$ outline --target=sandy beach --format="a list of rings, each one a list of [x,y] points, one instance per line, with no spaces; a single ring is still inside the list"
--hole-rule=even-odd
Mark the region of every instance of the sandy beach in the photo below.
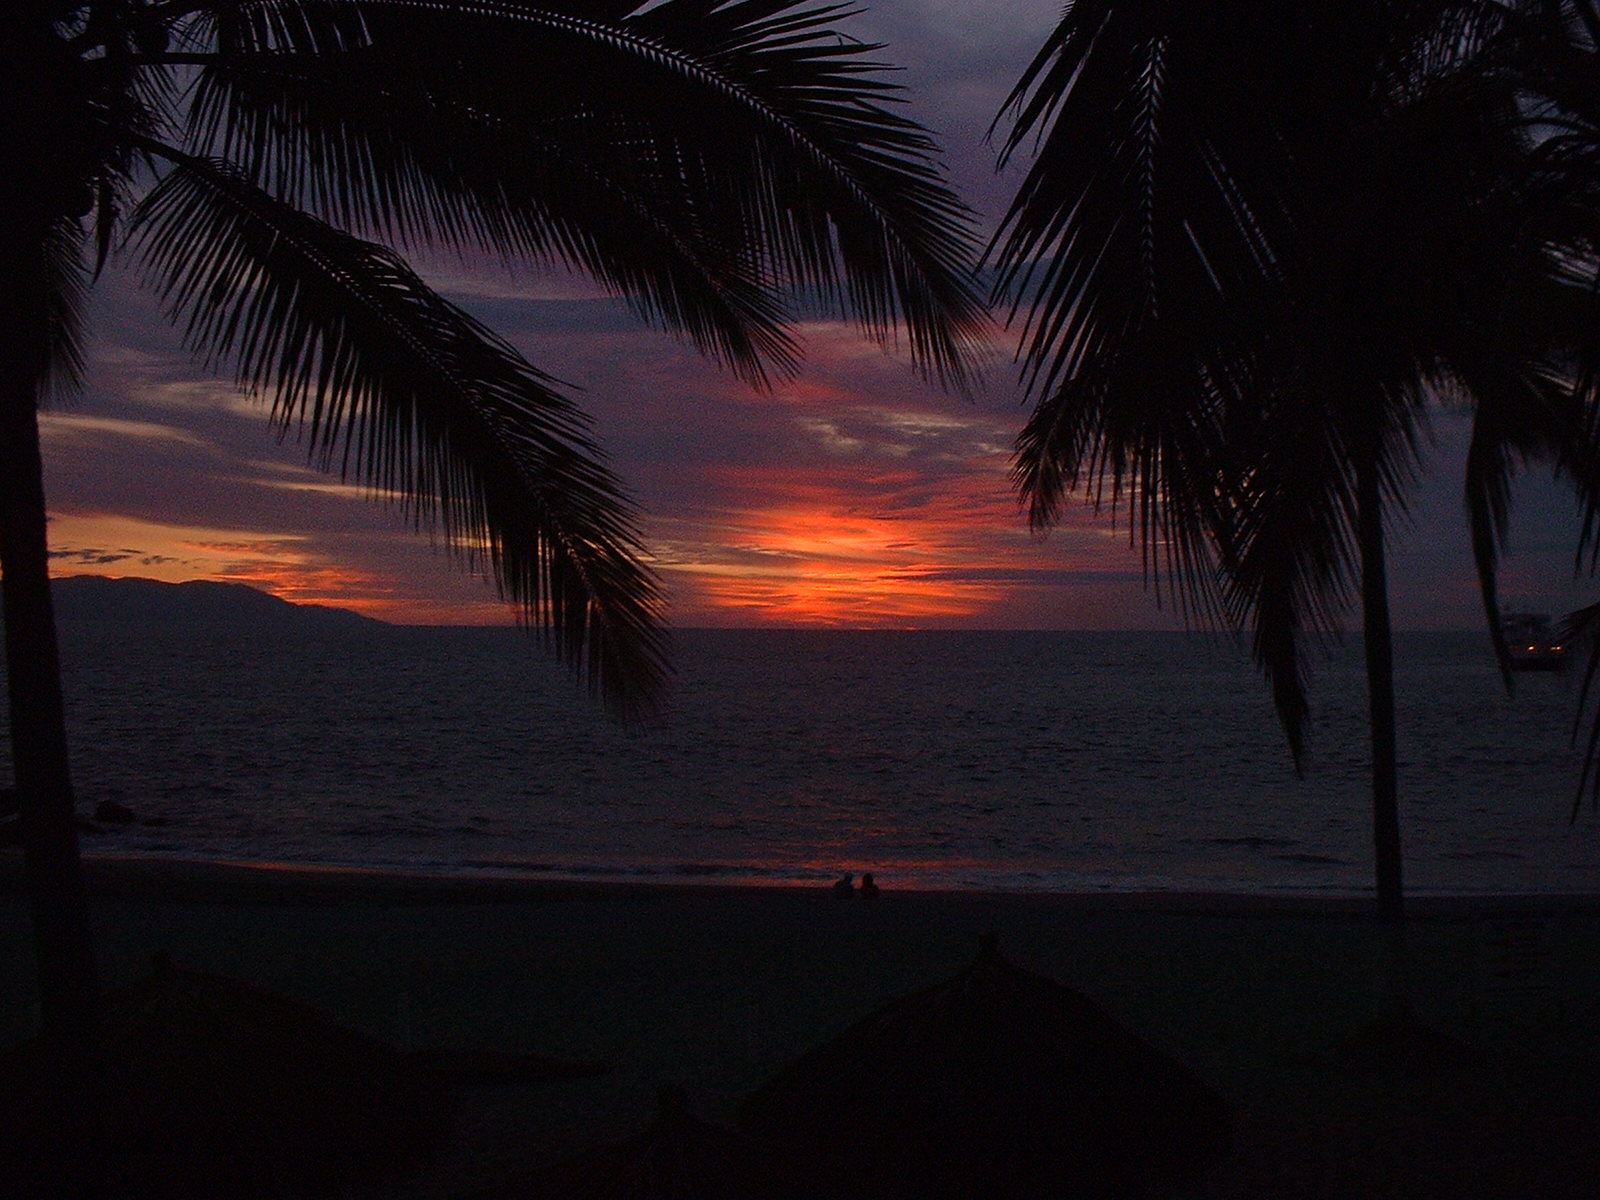
[[[429,1173],[371,1193],[400,1198],[458,1196],[575,1151],[638,1132],[650,1119],[662,1084],[679,1083],[699,1116],[732,1121],[743,1098],[787,1063],[892,998],[948,978],[974,960],[981,935],[992,932],[1009,960],[1083,992],[1132,1030],[1200,1075],[1233,1104],[1239,1122],[1234,1153],[1207,1179],[1203,1196],[1246,1198],[1600,1196],[1600,897],[1431,898],[1414,900],[1409,938],[1410,992],[1422,1020],[1481,1051],[1475,1064],[1410,1075],[1351,1041],[1372,1015],[1382,945],[1365,901],[1160,894],[1033,895],[907,892],[888,884],[878,900],[837,899],[826,890],[531,883],[103,858],[88,863],[102,974],[109,986],[138,977],[161,950],[180,965],[230,975],[316,1005],[349,1025],[412,1050],[512,1051],[612,1066],[593,1078],[457,1088],[454,1138]],[[0,1002],[0,1044],[15,1043],[33,1030],[31,940],[15,854],[0,859],[0,952],[6,983]]]

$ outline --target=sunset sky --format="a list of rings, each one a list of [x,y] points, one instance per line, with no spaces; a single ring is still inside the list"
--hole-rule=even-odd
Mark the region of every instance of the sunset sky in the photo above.
[[[972,628],[1159,628],[1178,622],[1144,587],[1140,559],[1124,527],[1084,509],[1044,540],[1031,536],[1008,485],[1009,450],[1025,416],[1007,336],[998,329],[983,389],[970,401],[922,384],[903,357],[884,352],[844,324],[816,323],[802,329],[807,357],[800,376],[759,395],[573,277],[471,273],[435,264],[426,271],[437,286],[511,340],[535,364],[575,386],[615,469],[631,489],[677,625],[807,625]],[[385,508],[307,466],[300,448],[275,442],[262,408],[195,363],[129,274],[109,271],[96,296],[94,362],[84,394],[45,413],[44,436],[55,572],[244,581],[295,601],[339,604],[396,622],[506,624],[513,617],[484,581],[467,574]],[[912,113],[942,137],[954,182],[991,230],[1020,172],[998,176],[983,135],[1009,88],[1060,11],[1054,0],[943,4],[935,0],[886,0],[847,29],[890,44],[880,57],[904,65]],[[1463,420],[1445,416],[1409,522],[1394,538],[1394,611],[1400,628],[1468,628],[1480,621],[1458,492]],[[1522,504],[1505,586],[1511,603],[1557,612],[1590,598],[1571,582],[1572,516],[1549,486],[1533,480]]]

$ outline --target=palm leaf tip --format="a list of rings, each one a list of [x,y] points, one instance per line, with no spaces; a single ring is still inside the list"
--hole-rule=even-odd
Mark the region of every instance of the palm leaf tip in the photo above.
[[[1592,808],[1600,809],[1600,742],[1600,706],[1590,715],[1591,698],[1596,680],[1600,675],[1600,602],[1569,614],[1560,627],[1559,636],[1583,661],[1583,672],[1570,738],[1575,747],[1582,738],[1584,757],[1569,816],[1575,822],[1587,793]],[[1590,723],[1587,736],[1582,735],[1586,717]]]
[[[613,716],[628,724],[640,724],[658,716],[663,710],[671,678],[669,646],[664,617],[665,606],[657,579],[635,556],[612,545],[586,548],[596,554],[566,563],[562,579],[547,575],[545,596],[515,595],[523,624],[534,629],[545,648],[564,663]],[[574,591],[580,598],[568,602],[563,596]]]

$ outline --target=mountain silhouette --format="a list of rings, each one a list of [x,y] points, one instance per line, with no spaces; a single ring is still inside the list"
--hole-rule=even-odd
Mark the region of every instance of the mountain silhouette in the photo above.
[[[52,594],[58,620],[65,622],[92,622],[171,625],[179,624],[205,628],[348,630],[385,624],[350,611],[329,606],[295,604],[244,584],[197,580],[175,584],[146,578],[116,578],[84,575],[53,579]]]

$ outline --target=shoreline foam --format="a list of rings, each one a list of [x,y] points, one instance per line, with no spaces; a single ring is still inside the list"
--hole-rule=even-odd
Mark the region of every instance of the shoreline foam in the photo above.
[[[627,875],[623,876],[555,875],[506,869],[455,869],[374,864],[228,859],[86,853],[82,861],[90,890],[107,897],[160,899],[245,900],[302,894],[405,896],[431,901],[524,900],[662,894],[830,894],[832,881]],[[1178,888],[1089,888],[1069,889],[927,886],[878,874],[880,888],[895,895],[1153,912],[1276,913],[1372,915],[1375,903],[1371,892]],[[1600,912],[1600,891],[1519,891],[1407,892],[1407,912],[1414,917],[1452,916],[1503,909]],[[22,871],[20,851],[0,852],[0,895],[21,895]]]

